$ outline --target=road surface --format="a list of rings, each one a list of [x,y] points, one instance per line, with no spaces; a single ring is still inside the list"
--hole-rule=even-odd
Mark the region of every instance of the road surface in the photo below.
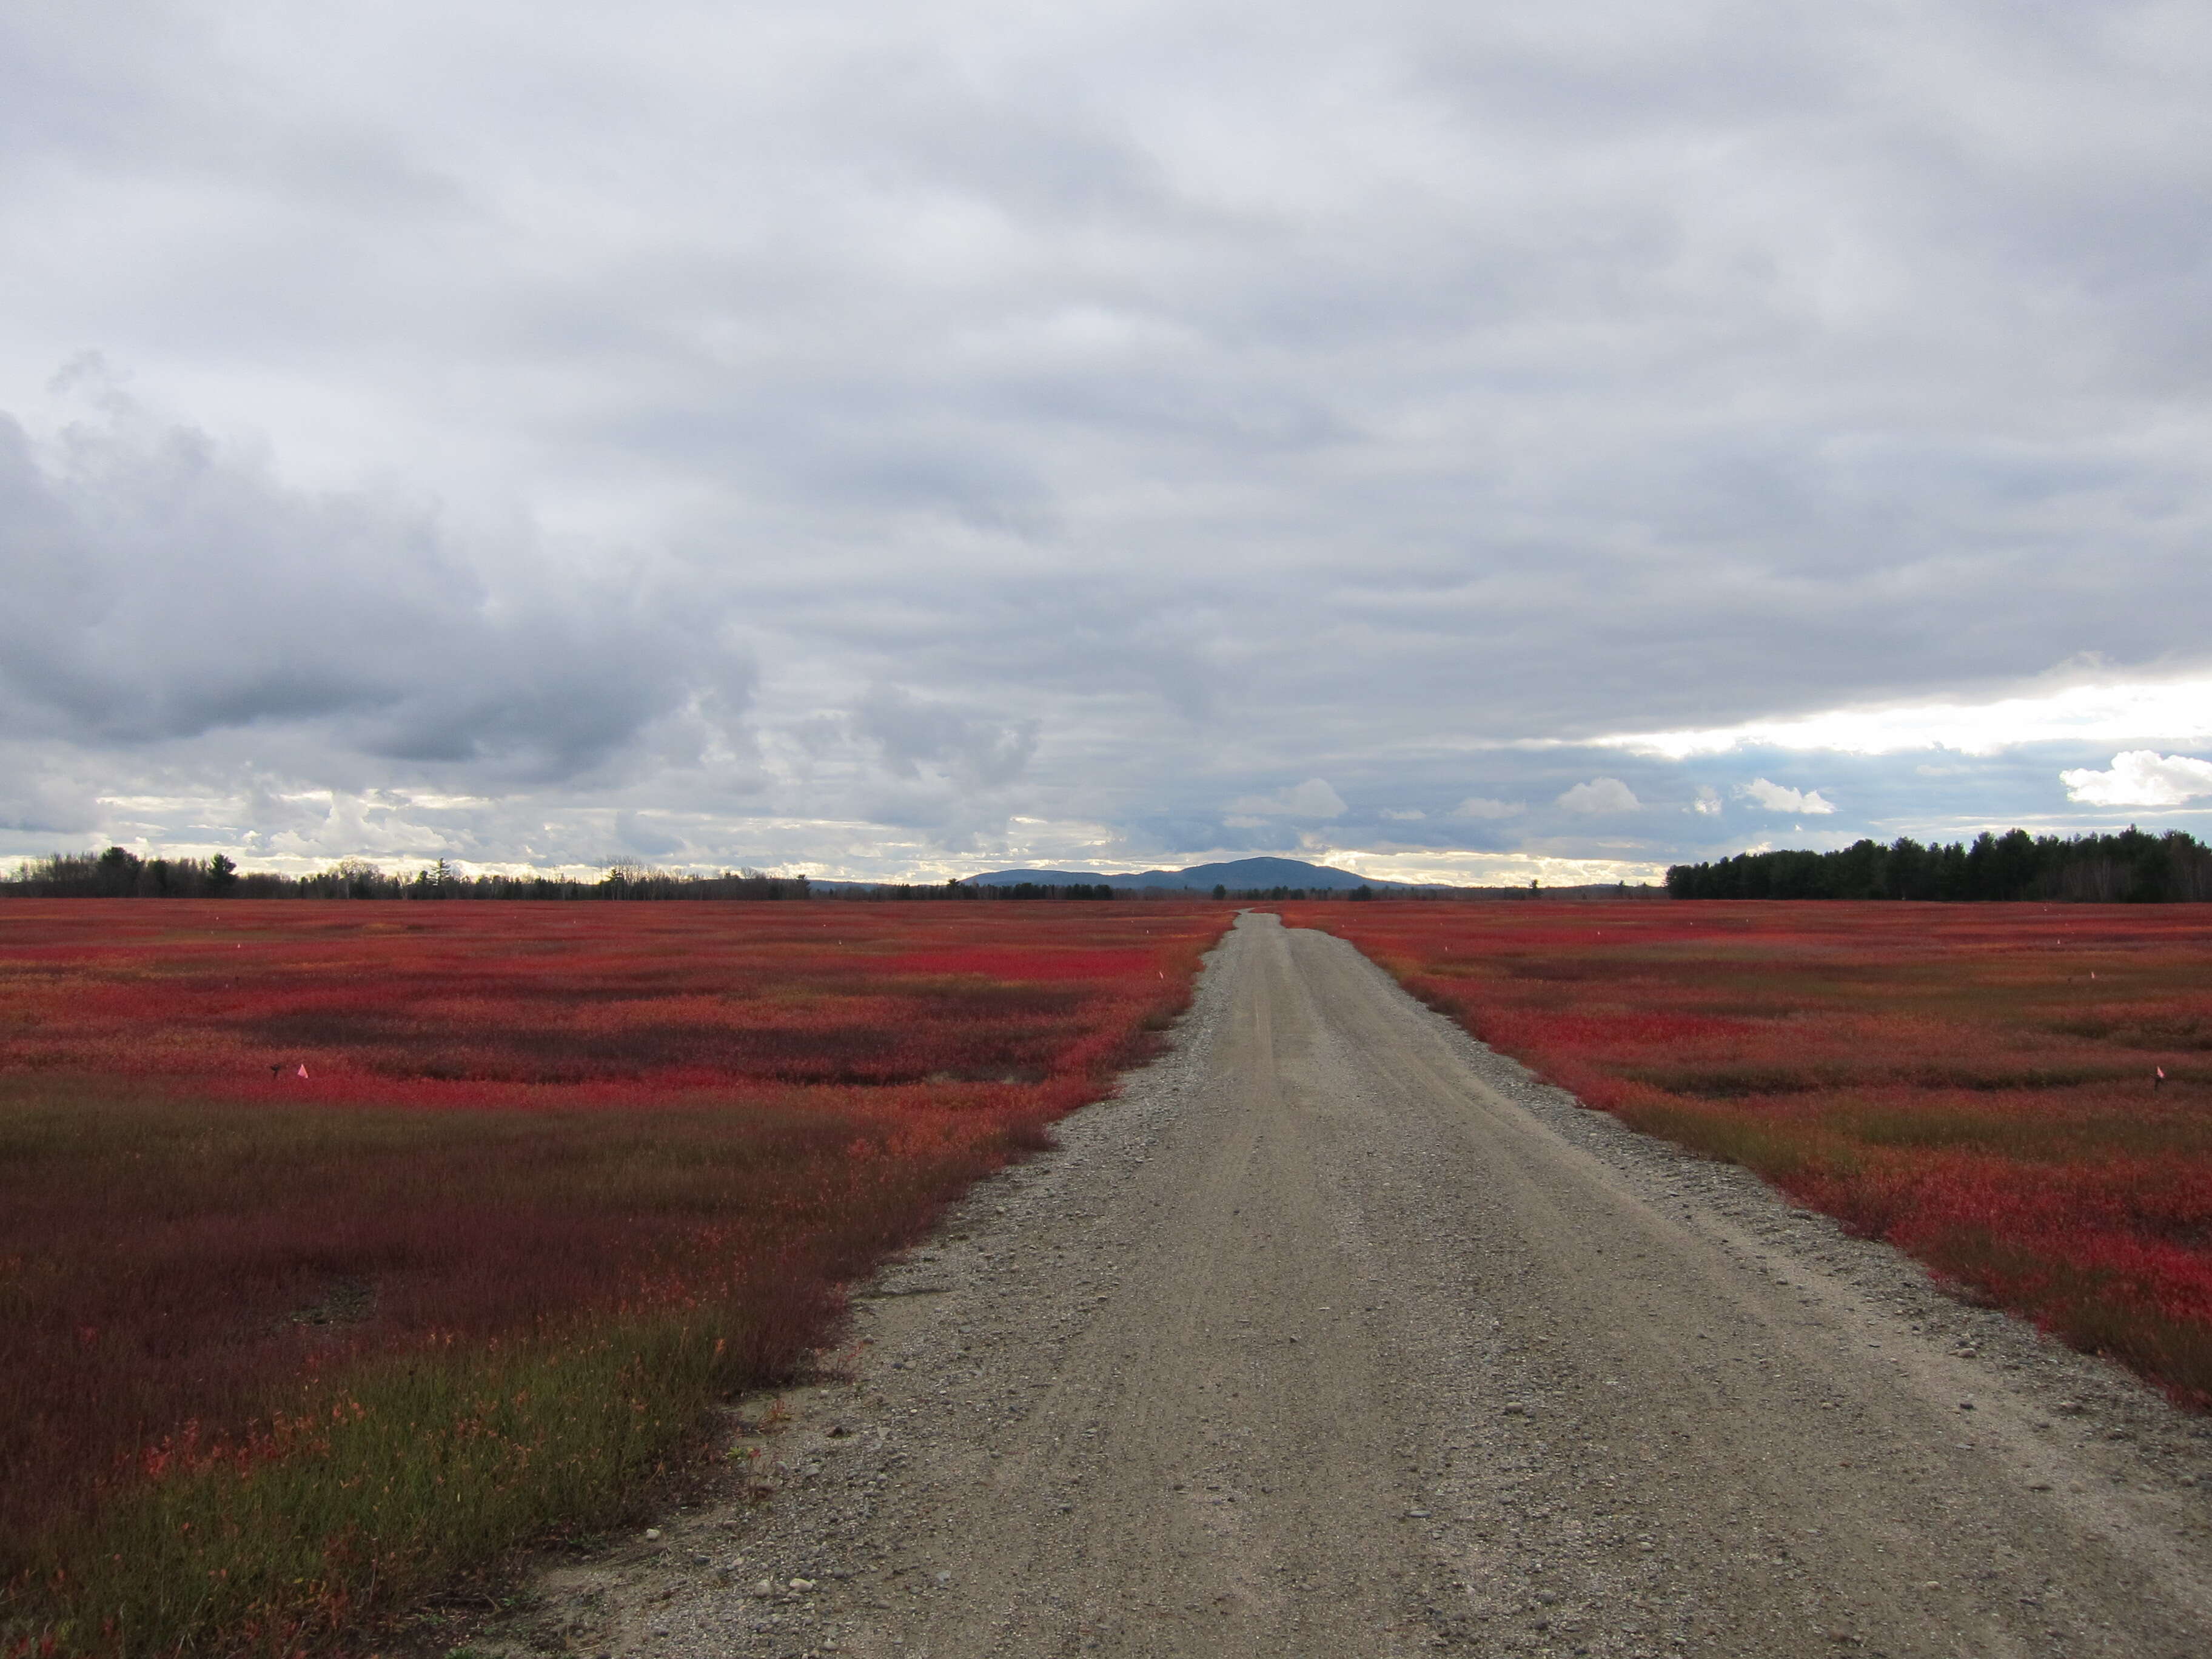
[[[547,1577],[544,1607],[507,1634],[516,1644],[615,1655],[1099,1656],[1725,1655],[2212,1655],[2212,1445],[2203,1429],[2116,1371],[1934,1291],[1911,1263],[1791,1208],[1738,1171],[1686,1157],[1583,1109],[1413,1001],[1349,945],[1249,915],[1215,953],[1175,1052],[1063,1127],[1061,1151],[981,1188],[934,1241],[862,1291],[848,1373],[787,1393],[757,1446],[755,1490],[667,1517],[659,1535]]]

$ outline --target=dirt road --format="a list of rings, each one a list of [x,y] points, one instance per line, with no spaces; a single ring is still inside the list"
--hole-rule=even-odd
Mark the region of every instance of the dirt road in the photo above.
[[[1253,915],[1217,951],[1176,1052],[1064,1127],[1062,1151],[980,1189],[933,1243],[866,1292],[852,1376],[789,1393],[787,1420],[752,1440],[763,1501],[733,1500],[671,1517],[658,1537],[550,1575],[544,1607],[508,1636],[564,1650],[620,1655],[1391,1656],[1422,1653],[2212,1655],[2212,1439],[2143,1389],[2000,1317],[1936,1296],[1911,1264],[1784,1206],[1739,1172],[1677,1155],[1572,1103],[1414,1003],[1348,945]]]

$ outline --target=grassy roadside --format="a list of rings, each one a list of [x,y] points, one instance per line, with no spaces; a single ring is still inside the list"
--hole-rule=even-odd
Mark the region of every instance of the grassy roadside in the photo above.
[[[296,1652],[550,1528],[605,1524],[684,1447],[711,1401],[778,1381],[836,1329],[842,1284],[922,1233],[940,1206],[976,1178],[1042,1143],[1042,1123],[1030,1116],[699,1107],[641,1115],[448,1115],[409,1135],[379,1113],[301,1124],[174,1098],[111,1110],[106,1143],[79,1147],[90,1155],[167,1130],[195,1135],[221,1179],[180,1207],[185,1232],[246,1216],[282,1237],[295,1230],[268,1186],[303,1191],[320,1218],[321,1255],[409,1295],[477,1316],[459,1326],[399,1334],[367,1320],[354,1330],[265,1317],[270,1306],[317,1294],[321,1280],[281,1271],[199,1285],[185,1351],[208,1371],[196,1379],[171,1366],[169,1320],[143,1321],[117,1339],[88,1326],[61,1333],[82,1352],[81,1384],[144,1420],[196,1391],[213,1413],[149,1436],[118,1416],[104,1450],[40,1431],[87,1425],[81,1402],[10,1401],[18,1570],[3,1601],[10,1653]],[[443,1248],[471,1219],[511,1236],[487,1250]],[[19,1273],[11,1310],[52,1331],[69,1310],[36,1309]],[[289,1385],[254,1389],[281,1352],[305,1348]],[[404,1283],[407,1256],[459,1284]],[[499,1316],[529,1301],[564,1310],[526,1322]],[[317,1176],[347,1172],[356,1188],[343,1205]],[[219,1148],[231,1136],[252,1146],[244,1173]],[[62,1501],[28,1483],[75,1476]],[[473,1195],[468,1218],[445,1210],[456,1193]],[[155,1285],[156,1299],[196,1294],[185,1285]]]
[[[612,1321],[569,1335],[483,1344],[447,1344],[365,1365],[303,1389],[295,1413],[276,1413],[246,1444],[209,1452],[185,1441],[158,1477],[137,1485],[78,1531],[58,1540],[53,1588],[63,1610],[45,1632],[62,1650],[299,1652],[345,1630],[359,1615],[397,1604],[559,1523],[589,1527],[618,1519],[633,1492],[677,1451],[709,1401],[776,1374],[757,1364],[760,1334],[728,1310],[701,1310],[691,1316]],[[738,1358],[731,1336],[756,1350],[756,1364]]]

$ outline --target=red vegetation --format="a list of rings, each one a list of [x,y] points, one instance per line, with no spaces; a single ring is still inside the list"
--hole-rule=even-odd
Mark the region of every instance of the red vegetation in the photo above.
[[[1153,904],[251,904],[174,901],[15,902],[0,909],[0,1568],[17,1631],[75,1629],[65,1646],[137,1652],[248,1626],[276,1645],[356,1606],[363,1583],[389,1591],[558,1516],[524,1509],[470,1537],[425,1544],[422,1516],[334,1522],[331,1538],[305,1540],[315,1607],[289,1606],[266,1540],[234,1540],[238,1558],[192,1555],[178,1573],[277,1584],[177,1612],[178,1591],[105,1583],[88,1590],[107,1633],[93,1640],[68,1584],[112,1553],[110,1517],[177,1482],[347,1456],[404,1458],[389,1442],[483,1443],[489,1406],[422,1403],[414,1356],[443,1355],[455,1400],[494,1372],[452,1354],[507,1352],[499,1388],[545,1393],[609,1352],[600,1391],[666,1436],[687,1395],[653,1392],[664,1370],[717,1392],[773,1377],[831,1328],[840,1284],[917,1236],[938,1206],[974,1179],[1039,1144],[1050,1120],[1103,1093],[1181,1007],[1226,910]],[[388,1414],[451,1410],[447,1424],[399,1422],[371,1449],[332,1450],[333,1420],[352,1437],[370,1399]],[[510,1426],[501,1457],[520,1468],[567,1430]],[[532,1501],[599,1509],[636,1459],[592,1476],[600,1486]],[[234,1533],[242,1498],[234,1492],[211,1510]],[[408,1549],[358,1531],[385,1526],[410,1532]],[[511,1471],[483,1477],[494,1498],[514,1486]],[[414,1477],[382,1469],[387,1496]]]
[[[1802,1200],[1908,1250],[1942,1273],[2085,1347],[2121,1357],[2194,1406],[2212,1405],[2212,912],[2199,907],[1956,906],[1881,903],[1395,903],[1284,907],[1285,921],[1344,936],[1482,1039],[1632,1125],[1748,1166]]]

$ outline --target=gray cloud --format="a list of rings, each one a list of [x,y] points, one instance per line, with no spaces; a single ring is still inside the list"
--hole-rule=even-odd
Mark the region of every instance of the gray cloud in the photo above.
[[[2057,773],[2190,748],[2187,732],[1979,757],[1932,778],[1914,755],[1807,763],[1756,746],[1703,762],[1528,746],[1924,696],[1996,697],[2087,653],[2108,677],[2172,675],[2209,659],[2185,620],[2212,610],[2212,465],[2203,412],[2212,362],[2211,25],[2174,7],[1581,6],[1530,14],[1391,1],[1360,11],[1145,4],[1061,17],[952,3],[797,11],[659,3],[638,9],[394,6],[340,19],[142,4],[114,23],[20,7],[0,20],[0,213],[12,284],[0,325],[1,709],[19,746],[0,806],[0,846],[114,833],[319,852],[423,846],[484,860],[629,855],[893,871],[986,854],[1117,858],[1334,843],[1660,861],[1772,832],[1741,790],[1835,802],[1824,836],[2002,818],[2087,823]],[[49,395],[53,372],[89,346],[128,372],[149,416],[95,374]],[[1335,812],[1255,809],[1325,777]],[[1576,812],[1593,780],[1613,780],[1640,811]]]
[[[148,424],[127,402],[113,398],[104,421],[71,424],[42,457],[17,422],[0,420],[0,519],[9,528],[13,595],[0,619],[0,690],[15,729],[88,745],[145,749],[230,730],[313,726],[342,747],[396,763],[468,769],[486,779],[559,780],[607,763],[657,719],[696,696],[740,713],[750,687],[747,664],[710,663],[672,606],[623,587],[611,572],[575,579],[526,566],[492,575],[451,546],[432,514],[369,495],[314,495],[288,489],[191,428]]]
[[[1326,781],[1316,776],[1264,796],[1244,796],[1231,803],[1229,810],[1232,814],[1311,821],[1340,818],[1348,811],[1346,803]]]
[[[898,778],[918,779],[925,763],[969,788],[989,788],[1011,783],[1022,774],[1036,751],[1039,725],[1033,719],[1001,723],[975,718],[943,705],[920,700],[896,686],[880,685],[872,688],[855,709],[853,726],[857,733],[874,745],[887,769]]]
[[[1504,801],[1480,796],[1471,796],[1458,804],[1449,816],[1475,820],[1493,820],[1517,817],[1527,810],[1525,803],[1516,801]]]

